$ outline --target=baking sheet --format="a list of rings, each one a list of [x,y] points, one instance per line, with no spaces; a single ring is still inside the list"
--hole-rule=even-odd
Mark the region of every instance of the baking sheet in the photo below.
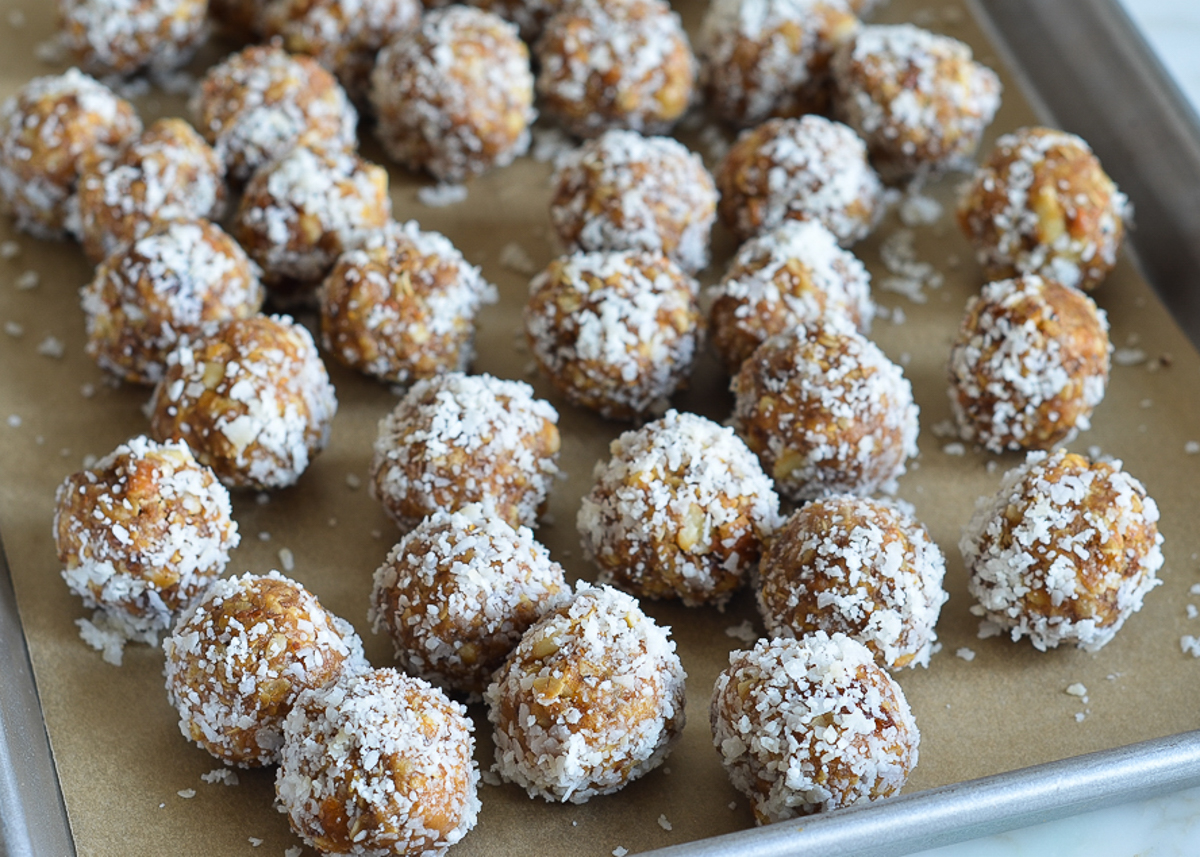
[[[981,282],[968,249],[948,218],[915,231],[918,256],[939,266],[947,281],[921,304],[876,288],[878,302],[903,311],[904,321],[877,319],[872,338],[904,365],[922,410],[921,456],[899,489],[947,554],[949,600],[938,629],[945,647],[928,669],[899,675],[925,737],[908,793],[1195,727],[1199,664],[1179,651],[1179,636],[1200,631],[1185,609],[1197,572],[1200,538],[1187,528],[1200,456],[1184,453],[1187,442],[1200,439],[1200,397],[1195,394],[1200,359],[1127,260],[1094,296],[1112,321],[1113,340],[1130,363],[1141,350],[1146,362],[1115,366],[1108,395],[1075,448],[1117,455],[1160,503],[1165,544],[1164,582],[1111,645],[1094,655],[1072,650],[1044,654],[1004,640],[977,640],[956,541],[976,496],[991,491],[1019,456],[951,455],[932,428],[950,417],[943,381],[945,356],[963,306]],[[133,841],[143,853],[191,854],[279,852],[298,843],[272,805],[270,772],[240,772],[239,786],[209,785],[199,778],[218,763],[181,739],[161,686],[161,656],[144,646],[127,648],[124,668],[110,667],[78,639],[73,621],[86,613],[61,582],[50,532],[54,487],[88,455],[100,455],[145,428],[140,388],[108,386],[83,352],[83,322],[75,291],[91,274],[77,248],[13,236],[8,221],[0,225],[0,241],[12,237],[23,247],[18,259],[0,263],[0,321],[23,325],[23,336],[0,336],[0,523],[74,837],[81,854],[125,854]],[[483,786],[481,822],[453,854],[555,853],[608,854],[618,846],[637,851],[751,827],[749,806],[727,783],[709,739],[706,698],[729,648],[744,645],[725,631],[756,619],[748,593],[723,613],[651,603],[647,611],[672,628],[688,671],[689,727],[667,765],[620,793],[574,808],[529,801],[516,787]],[[341,404],[331,445],[296,486],[260,505],[247,493],[233,498],[243,538],[229,572],[278,568],[281,547],[297,557],[295,572],[329,607],[358,626],[374,664],[390,663],[390,645],[370,634],[365,616],[371,573],[399,534],[362,488],[350,488],[347,475],[365,476],[376,421],[396,400],[386,388],[331,365]],[[622,425],[603,422],[563,403],[528,372],[518,333],[527,277],[499,265],[501,250],[515,240],[540,266],[553,257],[545,208],[547,165],[526,161],[472,183],[466,203],[431,209],[415,200],[421,180],[392,170],[395,215],[447,233],[501,290],[502,304],[482,315],[477,367],[507,377],[525,377],[560,408],[567,481],[557,486],[540,536],[573,578],[595,576],[581,560],[572,520],[594,463]],[[0,21],[0,95],[8,95],[32,75],[57,70],[36,60],[36,46],[53,32],[47,5],[21,0],[23,28]],[[1004,72],[963,6],[894,1],[878,17],[914,21],[973,43],[981,60]],[[724,419],[730,401],[715,361],[706,357],[677,406]],[[1034,119],[1007,75],[1005,104],[988,139]],[[893,218],[879,234],[856,248],[880,283],[879,243],[897,227]],[[178,100],[152,94],[138,103],[145,118],[177,108]],[[483,713],[476,710],[481,762],[490,762],[490,742]],[[949,177],[926,191],[948,205],[959,177]],[[733,250],[723,232],[718,237],[712,279]],[[37,353],[48,335],[66,346],[61,360]],[[41,274],[36,289],[18,290],[14,281],[27,269]],[[1076,681],[1088,687],[1088,703],[1063,692]],[[680,5],[693,30],[702,6]],[[954,655],[962,647],[977,654],[970,663]]]

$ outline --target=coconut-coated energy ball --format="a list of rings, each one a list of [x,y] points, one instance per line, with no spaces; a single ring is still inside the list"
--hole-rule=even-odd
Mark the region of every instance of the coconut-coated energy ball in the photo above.
[[[1130,616],[1141,608],[1145,594],[1161,583],[1156,576],[1163,563],[1158,507],[1139,481],[1121,470],[1121,461],[1094,462],[1078,454],[1063,451],[1028,453],[1024,464],[1007,472],[996,495],[980,499],[959,543],[969,575],[968,586],[990,628],[1010,635],[1014,641],[1026,635],[1041,652],[1067,642],[1094,653],[1109,642]]]
[[[424,170],[441,182],[458,182],[508,164],[527,150],[530,139],[528,127],[536,116],[533,106],[533,75],[529,65],[529,53],[513,25],[489,12],[458,5],[427,13],[417,29],[396,39],[380,52],[372,77],[371,100],[377,118],[376,137],[390,156],[413,170]]]
[[[818,631],[802,639],[759,640],[752,650],[732,652],[729,667],[717,677],[711,702],[710,719],[714,743],[734,787],[750,798],[759,825],[881,799],[897,794],[918,762],[919,732],[901,687],[875,662],[868,648],[844,635]]]
[[[179,68],[188,63],[207,36],[207,0],[57,0],[62,42],[82,69],[94,75],[129,75],[142,70],[167,71]]]
[[[1078,431],[1089,429],[1091,413],[1104,397],[1109,371],[1110,344],[1107,317],[1089,297],[1075,289],[1033,274],[986,284],[980,295],[970,300],[949,357],[950,402],[961,436],[993,451],[1043,449],[1071,440]]]
[[[697,303],[697,283],[660,253],[629,252],[579,253],[556,260],[532,281],[524,318],[527,338],[539,368],[568,400],[611,419],[635,419],[661,407],[668,397],[685,385],[695,359],[703,322]]]
[[[512,526],[533,526],[558,471],[557,460],[561,442],[557,426],[558,414],[548,402],[535,398],[529,384],[492,377],[452,372],[417,381],[391,412],[380,421],[369,477],[371,493],[402,529],[410,529],[436,510],[455,511],[471,503],[481,503]]]
[[[830,634],[843,633],[865,645],[880,666],[895,670],[905,667],[928,666],[936,639],[935,626],[947,596],[942,586],[945,573],[945,559],[923,525],[891,503],[847,495],[836,495],[810,502],[794,513],[771,539],[759,569],[758,605],[769,637],[803,637],[819,630]]]
[[[483,278],[478,267],[469,264],[449,240],[439,233],[421,230],[415,221],[400,224],[392,222],[367,234],[360,246],[343,253],[319,292],[323,347],[346,365],[378,379],[402,384],[448,371],[464,371],[472,358],[476,315],[483,305],[497,302],[496,288]]]
[[[681,117],[691,103],[697,65],[679,17],[664,0],[568,0],[547,23],[534,52],[540,67],[536,87],[542,110],[572,134],[590,138],[612,128],[624,128],[647,134],[665,134]]]
[[[810,325],[765,341],[743,364],[731,385],[736,398],[733,424],[774,480],[778,493],[793,500],[808,500],[839,493],[863,495],[892,490],[896,479],[906,471],[905,461],[917,454],[918,414],[909,382],[876,345],[846,326],[826,323]]]
[[[612,130],[570,152],[552,177],[551,222],[567,251],[641,250],[662,252],[692,274],[708,266],[711,227],[716,218],[717,195],[715,186],[700,157],[670,137],[645,137],[632,131]]]
[[[333,686],[302,692],[284,723],[284,739],[275,792],[294,832],[318,852],[356,857],[401,857],[406,854],[440,857],[475,825],[480,807],[478,792],[479,771],[474,759],[473,725],[465,709],[426,682],[386,668],[347,676]]]
[[[150,232],[100,263],[91,282],[81,290],[81,303],[86,317],[89,355],[106,371],[132,383],[155,384],[162,378],[168,355],[184,336],[196,337],[203,325],[256,316],[265,298],[255,267],[238,244],[215,224],[202,220],[172,220],[158,223]]]
[[[163,644],[167,695],[180,716],[180,729],[185,737],[223,762],[241,767],[257,767],[279,762],[283,722],[300,692],[332,683],[345,673],[367,670],[360,640],[350,624],[328,612],[305,587],[273,570],[264,575],[247,574],[214,582],[181,617]]]
[[[309,331],[285,316],[258,316],[205,327],[197,337],[184,339],[168,356],[165,373],[156,387],[149,406],[151,433],[157,439],[185,440],[201,462],[211,466],[225,485],[263,490],[294,485],[313,457],[326,446],[338,401]]]
[[[73,68],[60,75],[35,78],[0,105],[0,191],[19,228],[35,236],[48,239],[64,237],[72,219],[77,183],[84,166],[92,160],[107,159],[143,131],[142,125],[132,105],[89,76]]]
[[[841,319],[865,334],[875,313],[870,293],[870,276],[865,266],[851,253],[838,247],[835,237],[820,222],[787,220],[772,230],[742,244],[722,279],[708,289],[709,331],[713,345],[729,373],[734,374],[759,345],[768,338],[826,318]]]
[[[685,674],[668,632],[643,613],[635,598],[614,588],[578,583],[572,601],[550,612],[528,630],[485,694],[496,747],[496,769],[500,776],[551,802],[582,804],[594,796],[613,793],[663,763],[685,724]]]
[[[721,198],[718,209],[721,220],[740,242],[773,229],[787,220],[817,220],[832,232],[841,246],[849,246],[868,235],[884,212],[883,185],[867,159],[866,146],[849,127],[813,114],[794,119],[771,119],[756,128],[743,132],[728,152],[715,177]]]
[[[593,488],[583,499],[576,521],[585,553],[600,569],[600,582],[611,583],[645,598],[679,598],[685,605],[725,604],[756,566],[764,544],[779,524],[778,497],[755,456],[732,430],[700,416],[671,410],[662,418],[618,437],[610,445],[610,461],[596,463]]]
[[[1033,126],[1001,137],[959,199],[957,219],[990,279],[1000,279],[1033,272],[1066,285],[1087,290],[1095,289],[1114,266],[1127,221],[1132,214],[1132,204],[1110,179],[1086,143],[1074,134]]]

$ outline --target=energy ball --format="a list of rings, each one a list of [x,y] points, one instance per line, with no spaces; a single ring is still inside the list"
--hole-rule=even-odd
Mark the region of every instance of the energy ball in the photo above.
[[[479,771],[474,759],[473,725],[465,709],[425,682],[388,668],[347,677],[335,685],[302,693],[284,723],[284,741],[275,792],[294,832],[320,853],[369,857],[416,855],[441,856],[475,825],[480,807],[478,792]]]
[[[549,613],[526,633],[485,694],[494,731],[496,769],[502,777],[551,802],[582,804],[595,795],[611,794],[663,763],[685,724],[685,674],[668,632],[643,613],[634,597],[607,586],[598,587],[580,582],[571,602]]]
[[[65,237],[75,204],[77,183],[84,166],[92,159],[112,158],[113,154],[142,132],[142,125],[132,105],[89,76],[73,68],[60,75],[35,78],[0,105],[0,191],[16,219],[17,227],[39,238],[50,239]]]
[[[445,689],[480,695],[529,627],[545,612],[561,603],[569,591],[563,571],[527,527],[513,528],[480,504],[471,504],[453,513],[438,510],[411,531],[392,549],[384,563],[375,571],[370,616],[376,632],[386,631],[393,641],[397,660],[405,671]]]
[[[150,403],[151,434],[158,439],[186,440],[200,461],[211,467],[225,485],[263,490],[294,485],[313,457],[328,443],[331,424],[337,405],[334,390],[308,331],[285,316],[256,316],[205,327],[199,336],[183,340],[167,359],[166,371],[156,387]]]
[[[440,233],[423,231],[412,220],[402,225],[394,222],[367,234],[361,246],[343,253],[319,292],[323,347],[347,366],[382,380],[403,384],[449,371],[465,370],[472,357],[476,315],[483,305],[497,302],[497,289]]]
[[[568,0],[547,23],[534,51],[540,67],[536,85],[544,112],[574,135],[591,138],[611,128],[624,128],[647,134],[665,134],[681,117],[691,103],[697,65],[679,17],[664,0]]]
[[[122,643],[126,638],[157,644],[158,633],[170,628],[175,618],[227,566],[229,550],[239,545],[238,525],[231,517],[230,495],[209,469],[198,463],[184,443],[158,443],[139,436],[119,446],[91,468],[69,476],[57,490],[54,523],[55,544],[69,589],[99,613],[91,625],[115,633]],[[106,659],[119,663],[121,643],[104,645]]]
[[[942,587],[945,571],[945,558],[922,524],[889,503],[844,494],[810,502],[793,514],[772,539],[762,559],[759,576],[758,605],[769,637],[804,637],[814,632],[843,633],[865,645],[880,666],[894,670],[921,665],[927,668],[936,638],[935,625],[947,596]]]
[[[181,618],[163,644],[167,693],[179,714],[182,735],[223,762],[241,767],[257,767],[278,763],[283,742],[283,722],[301,692],[335,682],[342,674],[367,670],[360,639],[347,622],[327,612],[303,585],[272,571],[260,576],[251,574],[215,581]]]
[[[182,119],[166,118],[155,122],[112,161],[96,161],[85,167],[78,184],[79,236],[89,260],[98,264],[123,246],[144,236],[161,221],[199,218],[216,219],[224,213],[227,194],[224,165],[199,134]]]
[[[961,435],[995,452],[1047,448],[1072,439],[1078,431],[1090,428],[1090,414],[1103,399],[1109,373],[1110,344],[1107,317],[1089,297],[1074,289],[1032,274],[986,284],[980,295],[970,300],[949,357],[950,403]]]
[[[786,220],[777,227],[742,244],[721,281],[708,289],[709,329],[713,345],[729,374],[735,374],[747,358],[768,338],[826,318],[841,319],[865,334],[875,313],[870,293],[870,276],[864,265],[852,254],[838,247],[835,237],[820,222]]]
[[[976,249],[979,260],[992,280],[1034,272],[1064,285],[1089,290],[1096,288],[1116,263],[1116,255],[1124,235],[1124,222],[1133,214],[1129,199],[1117,189],[1085,142],[1077,136],[1046,128],[1032,127],[1001,137],[959,200],[957,216],[960,227]]]
[[[250,46],[210,68],[188,103],[199,130],[225,164],[230,180],[242,184],[260,167],[302,143],[349,150],[356,149],[357,114],[334,77],[309,56],[292,56],[274,44]]]
[[[1163,562],[1158,507],[1139,481],[1122,471],[1120,461],[1093,462],[1082,456],[1062,451],[1029,453],[1024,464],[1008,472],[995,496],[981,498],[959,544],[969,574],[968,589],[978,601],[989,629],[1009,633],[1014,641],[1026,635],[1040,652],[1067,642],[1094,653],[1110,641],[1130,615],[1141,608],[1144,595],[1162,582],[1155,577]]]
[[[764,545],[780,522],[778,497],[756,458],[732,430],[697,415],[671,410],[661,419],[621,435],[610,444],[611,461],[596,463],[593,488],[583,499],[576,521],[586,556],[600,568],[600,582],[613,584],[646,598],[678,598],[686,605],[725,604],[757,564]]]
[[[177,220],[158,223],[150,232],[99,264],[93,280],[80,291],[87,325],[87,353],[105,370],[131,383],[155,384],[162,378],[168,356],[185,336],[195,337],[206,323],[248,318],[258,313],[264,298],[256,268],[238,244],[217,226],[205,220]]]
[[[556,411],[547,401],[535,399],[530,385],[483,375],[473,376],[452,372],[417,381],[390,414],[381,419],[369,476],[371,493],[402,529],[412,529],[423,519],[438,510],[452,512],[476,501],[490,507],[490,513],[513,526],[534,526],[558,469],[557,462],[560,445]]]
[[[692,274],[708,266],[711,227],[716,218],[717,195],[715,186],[700,157],[675,140],[667,137],[644,137],[632,131],[611,130],[568,154],[552,178],[551,221],[568,252],[638,250],[662,252]]]
[[[94,75],[130,75],[141,70],[170,71],[186,65],[207,36],[207,0],[56,0],[63,44],[83,70]]]
[[[894,491],[895,480],[906,471],[905,461],[917,454],[918,412],[908,380],[875,344],[851,329],[835,324],[816,324],[769,339],[746,360],[730,385],[736,397],[734,426],[763,464],[781,495],[799,502],[846,492],[865,497],[877,491]]]
[[[722,221],[740,242],[775,228],[787,220],[816,220],[831,231],[841,246],[849,246],[868,235],[884,212],[883,184],[867,160],[866,146],[849,127],[819,116],[809,115],[796,119],[775,118],[741,134],[724,159],[715,178],[721,196],[718,210]]]
[[[973,61],[970,46],[947,36],[935,34],[909,24],[867,26],[838,50],[832,64],[835,81],[835,113],[865,139],[873,164],[887,180],[898,180],[921,173],[934,173],[969,166],[983,133],[1000,105],[1001,84],[994,71]]]
[[[788,117],[828,111],[832,92],[829,64],[836,49],[859,30],[859,22],[845,0],[715,0],[709,6],[701,25],[698,47],[707,102],[719,118],[738,127],[752,127],[772,117]]]
[[[919,732],[901,687],[875,662],[868,648],[844,635],[818,631],[803,639],[759,640],[752,650],[732,652],[729,667],[719,675],[713,690],[710,713],[713,740],[734,787],[750,798],[757,823],[764,824],[886,798],[899,792],[918,760]]]
[[[371,101],[377,117],[376,137],[390,156],[413,170],[425,170],[440,182],[458,182],[507,165],[527,150],[530,139],[528,127],[537,115],[533,108],[533,79],[527,46],[518,37],[516,27],[490,12],[462,6],[453,6],[427,13],[416,31],[403,35],[380,52],[372,77]]]
[[[556,260],[532,281],[524,316],[527,339],[539,368],[570,402],[596,411],[606,418],[628,420],[639,418],[663,406],[667,398],[687,383],[704,323],[697,304],[697,283],[666,257],[658,253],[628,251],[577,254]]]

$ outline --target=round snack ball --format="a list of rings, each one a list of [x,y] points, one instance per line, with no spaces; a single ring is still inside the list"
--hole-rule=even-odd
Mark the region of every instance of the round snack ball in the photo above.
[[[613,793],[664,762],[685,722],[685,674],[668,632],[644,614],[633,597],[610,587],[578,583],[573,600],[546,615],[526,633],[485,694],[496,747],[496,769],[500,776],[551,802],[584,803],[593,796]]]
[[[803,639],[759,640],[752,650],[732,652],[729,667],[717,677],[709,710],[713,739],[734,787],[750,798],[757,823],[764,824],[889,797],[899,792],[918,760],[919,732],[901,687],[876,664],[868,648],[844,635],[818,631]]]
[[[905,459],[917,455],[918,413],[909,382],[876,345],[848,327],[836,324],[815,324],[767,340],[742,366],[731,385],[736,398],[734,425],[774,480],[777,492],[797,502],[845,492],[863,496],[894,489],[895,479],[905,472]]]
[[[448,371],[465,370],[473,355],[474,319],[482,305],[496,302],[498,295],[494,286],[483,278],[478,267],[470,265],[450,241],[439,233],[422,231],[414,220],[403,224],[392,222],[368,234],[360,246],[343,254],[319,291],[323,347],[346,365],[373,377],[401,384]]]
[[[315,455],[326,446],[338,401],[309,331],[284,316],[259,316],[204,327],[199,337],[187,338],[168,356],[166,370],[150,401],[151,434],[158,439],[185,439],[200,461],[212,467],[224,484],[261,490],[294,485]]]
[[[621,435],[610,444],[611,461],[596,463],[593,488],[584,498],[576,520],[586,557],[600,568],[600,582],[615,584],[640,596],[652,598],[678,598],[688,606],[710,603],[723,606],[757,564],[765,542],[780,523],[778,497],[754,455],[733,431],[701,416],[670,410],[663,418]]]
[[[548,22],[534,50],[540,69],[536,84],[543,111],[572,134],[590,138],[612,128],[625,128],[648,134],[665,134],[682,116],[691,102],[697,65],[679,17],[664,0],[568,0]]]
[[[263,766],[279,762],[283,722],[300,692],[332,683],[342,675],[368,669],[359,638],[349,623],[327,612],[307,589],[273,570],[262,576],[250,574],[215,581],[177,623],[164,642],[166,688],[171,704],[178,710],[182,735],[223,762],[243,767]]]
[[[416,30],[395,40],[380,52],[372,77],[371,101],[377,117],[376,137],[391,157],[414,170],[425,170],[441,182],[457,182],[509,164],[529,147],[529,127],[536,115],[533,106],[533,81],[528,49],[518,36],[515,26],[489,12],[457,5],[427,13]]]
[[[767,338],[825,318],[842,319],[865,334],[875,313],[869,289],[870,276],[864,265],[853,254],[838,247],[835,237],[818,222],[787,220],[772,230],[742,244],[721,281],[708,289],[709,328],[713,345],[729,373],[733,374]]]
[[[93,159],[100,160],[111,156],[142,131],[142,125],[132,105],[95,80],[73,68],[60,75],[35,78],[0,105],[0,190],[20,229],[42,239],[64,238],[73,212],[77,182],[83,167]]]
[[[550,404],[534,397],[530,385],[483,375],[472,376],[451,372],[415,382],[393,411],[381,420],[369,474],[371,495],[382,503],[386,512],[402,529],[410,529],[436,510],[455,511],[470,503],[481,502],[512,526],[533,526],[558,470],[557,461],[560,445],[556,412]]]
[[[1109,178],[1085,142],[1073,134],[1034,126],[1001,137],[960,197],[957,214],[959,225],[976,249],[979,260],[992,280],[1034,272],[1065,285],[1088,290],[1096,288],[1116,263],[1116,255],[1124,235],[1124,223],[1132,214],[1132,204]]]
[[[725,157],[715,177],[721,198],[718,209],[722,221],[740,242],[779,226],[786,220],[816,220],[828,228],[842,246],[850,246],[870,233],[883,213],[883,184],[868,162],[866,146],[849,127],[813,114],[796,119],[771,119],[756,128],[743,132]]]
[[[440,857],[475,825],[480,808],[478,792],[479,772],[474,756],[473,724],[464,708],[427,683],[386,668],[345,677],[335,685],[302,693],[284,723],[284,741],[275,792],[294,832],[318,852],[359,857],[402,857],[407,854]]]
[[[899,180],[915,174],[963,167],[971,162],[983,133],[1000,105],[1001,82],[992,70],[973,61],[970,47],[955,39],[907,24],[867,26],[840,48],[832,63],[835,82],[835,113],[865,139],[873,164],[887,180]]]
[[[394,643],[397,660],[406,672],[419,676],[445,689],[480,695],[526,631],[545,611],[559,605],[568,590],[562,569],[526,527],[513,528],[480,504],[471,504],[454,513],[436,511],[402,539],[375,572],[370,617],[376,631],[386,630]]]
[[[949,357],[950,403],[962,437],[994,451],[1050,448],[1089,428],[1091,411],[1103,400],[1109,372],[1110,346],[1107,317],[1090,298],[1079,291],[1033,274],[987,284],[979,296],[971,298]]]
[[[709,6],[701,25],[698,50],[708,103],[719,118],[736,126],[751,127],[773,116],[784,117],[827,112],[833,88],[828,66],[835,50],[858,31],[859,22],[845,0],[715,0]]]
[[[632,131],[611,130],[569,153],[552,178],[551,221],[567,251],[643,250],[663,252],[685,270],[693,273],[708,266],[711,227],[716,217],[716,188],[700,157],[675,140],[667,137],[644,137]]]
[[[263,17],[267,6],[272,0],[208,0],[208,17],[217,34],[231,40],[245,43],[255,40],[263,34]]]
[[[792,515],[771,540],[760,565],[758,604],[768,636],[802,638],[818,630],[831,634],[844,633],[866,646],[880,666],[895,670],[905,667],[928,666],[936,639],[935,626],[947,596],[942,587],[945,570],[945,558],[922,524],[889,503],[844,494],[810,502]]]
[[[101,611],[102,624],[124,638],[156,643],[158,633],[171,627],[174,617],[226,568],[229,550],[239,545],[238,525],[231,517],[230,495],[209,469],[196,462],[185,443],[158,444],[142,436],[121,445],[90,468],[69,476],[57,490],[54,523],[55,543],[68,587],[83,599],[85,606]]]
[[[188,104],[198,128],[224,162],[231,182],[244,183],[256,169],[302,143],[351,150],[356,149],[357,114],[337,80],[311,57],[290,55],[273,44],[250,46],[210,68]]]
[[[104,370],[133,383],[156,384],[163,375],[167,357],[184,335],[195,337],[205,323],[248,318],[258,313],[264,298],[255,267],[238,244],[217,226],[205,220],[175,220],[158,223],[145,235],[99,264],[93,280],[81,290],[81,301],[87,324],[87,352]]]
[[[538,367],[571,403],[595,410],[609,419],[635,419],[651,412],[685,384],[694,362],[703,322],[697,303],[697,283],[666,257],[658,253],[627,251],[576,254],[556,260],[530,283],[531,295],[524,312],[526,335]]]
[[[1120,461],[1093,462],[1082,456],[1061,450],[1053,453],[1029,452],[1024,464],[1008,472],[994,497],[981,497],[959,543],[969,575],[968,588],[984,610],[985,620],[1017,640],[1026,635],[1041,652],[1067,641],[1094,653],[1110,641],[1130,615],[1141,608],[1144,595],[1162,582],[1155,577],[1163,562],[1158,507],[1139,481],[1122,471]]]
[[[207,35],[208,0],[57,0],[62,42],[81,68],[95,75],[130,75],[141,70],[168,71],[187,65]]]

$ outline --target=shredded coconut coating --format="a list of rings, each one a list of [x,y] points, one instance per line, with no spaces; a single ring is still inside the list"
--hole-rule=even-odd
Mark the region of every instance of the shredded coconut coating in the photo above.
[[[498,517],[513,526],[534,526],[558,469],[557,460],[560,447],[557,412],[547,401],[535,399],[530,385],[483,375],[472,376],[451,372],[415,382],[393,411],[381,419],[369,476],[371,493],[403,530],[411,529],[427,516],[440,509],[453,512],[472,502],[489,505]]]
[[[58,556],[68,588],[83,599],[85,606],[100,611],[109,627],[126,639],[156,643],[159,632],[169,629],[175,618],[227,566],[229,550],[239,545],[238,525],[232,520],[229,494],[209,469],[196,462],[185,443],[159,444],[139,436],[119,446],[89,469],[71,475],[58,487],[53,528]]]
[[[720,119],[740,127],[752,127],[772,117],[791,117],[828,111],[833,89],[828,65],[836,49],[856,33],[860,25],[847,0],[714,0],[709,6],[701,25],[698,46],[707,103]]]
[[[1093,462],[1082,456],[1061,450],[1053,453],[1029,452],[1024,464],[1007,472],[996,495],[980,499],[959,543],[969,574],[968,589],[983,608],[985,619],[1010,634],[1014,641],[1026,635],[1041,652],[1067,642],[1094,653],[1110,641],[1130,615],[1141,608],[1144,595],[1162,582],[1155,577],[1163,562],[1158,507],[1139,481],[1122,471],[1120,462]]]
[[[809,114],[798,119],[772,119],[740,135],[718,169],[716,180],[721,197],[718,209],[722,221],[740,242],[775,228],[787,220],[818,220],[836,236],[839,244],[846,247],[869,235],[884,212],[883,185],[868,161],[866,146],[848,126]]]
[[[729,373],[733,375],[765,339],[830,317],[847,323],[866,334],[875,311],[870,292],[870,275],[859,259],[837,245],[836,239],[820,222],[787,220],[772,230],[742,243],[721,281],[708,289],[709,329],[713,345]]]
[[[718,676],[713,692],[710,716],[713,740],[734,786],[751,800],[757,823],[764,824],[887,798],[899,792],[918,760],[919,732],[901,687],[875,663],[868,648],[844,635],[818,631],[800,640],[787,638],[758,641],[752,650],[730,653],[730,666]]]
[[[326,446],[337,405],[334,390],[308,331],[285,316],[257,316],[226,322],[218,326],[206,325],[199,336],[184,338],[167,359],[166,372],[156,387],[150,403],[151,434],[159,439],[181,439],[188,442],[199,460],[211,466],[225,485],[263,490],[294,485],[315,455]]]
[[[917,454],[918,412],[908,380],[875,344],[846,326],[818,323],[769,339],[745,361],[730,385],[736,397],[733,425],[758,457],[781,495],[794,500],[806,500],[843,493],[865,496],[881,491],[895,491],[895,480],[906,471],[905,461]]]
[[[579,253],[556,260],[532,281],[524,316],[527,340],[540,369],[570,402],[596,411],[610,419],[634,420],[662,407],[667,398],[687,384],[702,333],[703,320],[697,302],[698,284],[661,253],[631,252]]]
[[[644,614],[633,597],[610,587],[579,582],[571,602],[551,612],[529,630],[484,695],[496,745],[495,768],[504,779],[524,787],[531,797],[539,796],[550,802],[582,804],[594,796],[613,793],[664,762],[685,723],[685,674],[668,632]]]
[[[73,68],[60,75],[35,78],[0,105],[0,191],[16,219],[17,227],[41,239],[65,238],[76,205],[76,185],[86,162],[107,158],[143,131],[142,125],[132,105],[89,76]]]
[[[835,81],[835,113],[865,139],[874,166],[890,181],[921,173],[968,168],[984,132],[1000,106],[1001,84],[995,72],[973,60],[970,47],[955,39],[907,24],[867,26],[837,51],[832,64]]]
[[[469,0],[468,5],[483,9],[515,24],[518,28],[520,37],[529,46],[535,45],[540,37],[549,18],[563,6],[562,0]]]
[[[328,685],[345,673],[367,670],[360,640],[350,624],[326,611],[314,596],[300,584],[272,570],[263,576],[247,574],[214,582],[180,619],[164,642],[166,688],[170,702],[178,710],[182,735],[223,762],[241,767],[256,767],[278,763],[283,742],[283,722],[302,690]]]
[[[427,683],[386,668],[345,677],[335,685],[303,693],[284,723],[284,746],[275,791],[294,832],[318,852],[356,857],[440,857],[475,825],[480,808],[478,794],[479,771],[474,759],[473,725],[464,708]]]
[[[372,77],[371,101],[377,116],[376,136],[391,157],[414,170],[425,170],[441,182],[457,182],[505,166],[527,150],[530,140],[528,127],[537,115],[533,107],[533,76],[529,63],[529,50],[517,35],[516,27],[492,13],[460,5],[427,13],[418,29],[398,39],[381,51]]]
[[[274,44],[247,47],[209,70],[188,105],[197,127],[225,163],[230,180],[244,183],[255,170],[301,143],[355,150],[358,115],[334,77],[309,56],[292,56]]]
[[[1090,429],[1090,416],[1105,394],[1112,348],[1109,340],[1107,316],[1091,299],[1079,291],[1033,274],[988,284],[968,304],[949,358],[950,400],[962,438],[980,443],[991,451],[1043,449],[1072,440],[1078,431]]]
[[[715,186],[700,157],[675,140],[667,137],[644,137],[632,131],[612,130],[574,150],[558,168],[552,180],[551,221],[568,252],[640,250],[663,252],[687,272],[695,273],[708,265],[711,227],[716,218],[717,195]]]
[[[665,134],[681,117],[691,102],[698,67],[678,14],[663,0],[569,0],[547,23],[534,51],[540,68],[536,84],[543,111],[575,136],[593,137],[610,128],[624,128],[647,134]]]
[[[167,71],[186,66],[207,36],[207,0],[56,0],[62,41],[82,69],[94,75],[129,75],[142,70]]]
[[[810,502],[792,515],[772,539],[760,566],[758,604],[768,636],[801,638],[820,629],[828,634],[843,633],[865,645],[880,666],[894,670],[928,665],[937,636],[934,628],[947,595],[942,587],[946,560],[922,524],[889,503],[844,494]]]
[[[974,247],[990,279],[1001,279],[1031,272],[1067,285],[1090,291],[1100,283],[1116,263],[1116,255],[1124,235],[1124,222],[1132,216],[1132,205],[1109,178],[1086,143],[1077,136],[1048,128],[1032,127],[1001,137],[960,198],[957,213],[958,223]]]
[[[265,297],[254,266],[240,246],[216,225],[204,220],[174,220],[158,223],[149,232],[100,264],[92,281],[81,289],[81,304],[86,317],[89,355],[105,370],[132,383],[155,384],[162,378],[168,355],[186,335],[194,338],[206,323],[248,318],[257,314]]]
[[[645,598],[677,598],[690,607],[709,603],[723,606],[757,565],[764,544],[780,523],[778,497],[754,454],[733,431],[698,415],[670,411],[662,418],[618,437],[610,445],[610,461],[596,463],[593,489],[583,499],[576,523],[586,557],[600,567],[600,582],[613,584]]]

